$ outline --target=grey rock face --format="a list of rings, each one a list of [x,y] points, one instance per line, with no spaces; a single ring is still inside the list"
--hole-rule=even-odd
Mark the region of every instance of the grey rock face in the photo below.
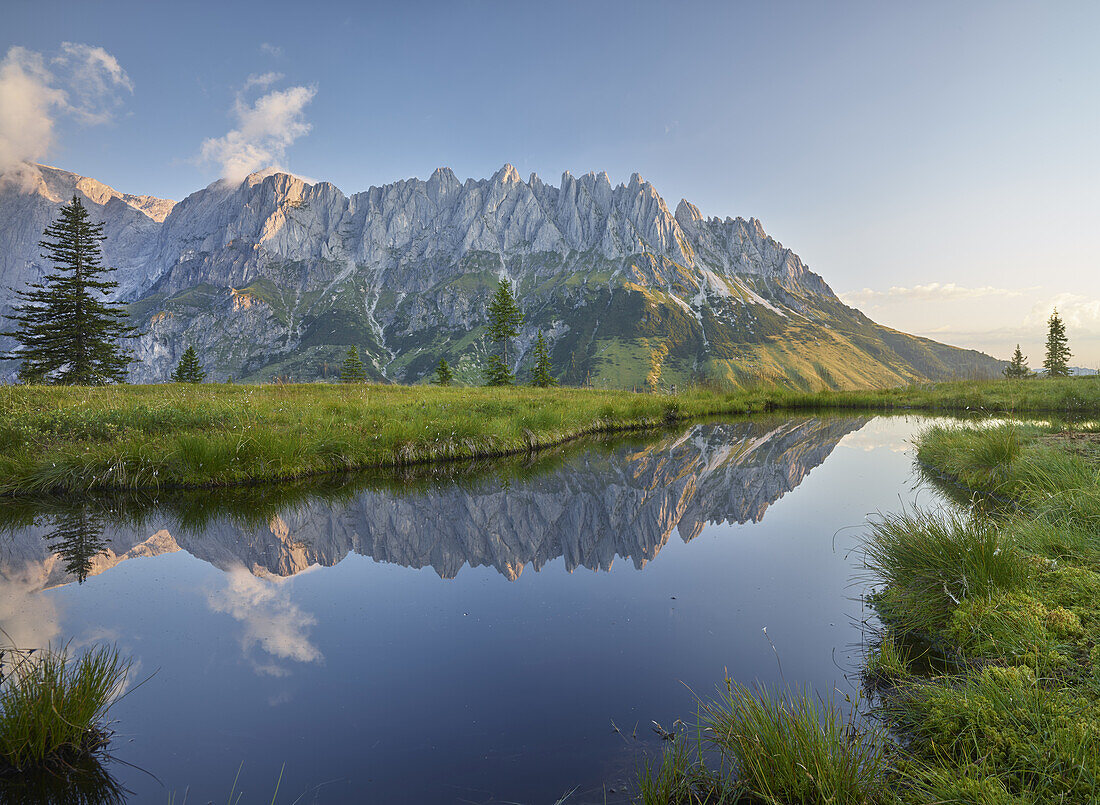
[[[119,296],[129,299],[141,293],[160,275],[153,258],[155,244],[162,224],[171,212],[175,202],[148,196],[138,196],[121,193],[92,179],[66,171],[42,165],[29,165],[17,174],[0,176],[0,289],[0,314],[9,311],[11,299],[8,287],[20,288],[39,279],[46,266],[40,256],[39,242],[45,228],[57,216],[57,210],[77,195],[89,210],[92,220],[105,222],[104,233],[108,238],[103,245],[105,264],[118,269],[112,278],[120,283]]]
[[[408,179],[346,196],[329,182],[311,184],[286,173],[255,173],[238,184],[219,181],[177,203],[121,194],[94,181],[44,166],[29,167],[33,182],[0,181],[0,314],[11,304],[6,286],[19,286],[40,276],[36,244],[43,228],[71,191],[83,194],[106,225],[105,261],[118,267],[119,293],[145,334],[136,343],[133,382],[164,381],[188,345],[196,346],[211,378],[316,378],[351,345],[359,348],[375,378],[414,382],[426,376],[440,357],[447,357],[464,379],[475,380],[485,353],[484,306],[498,277],[510,277],[528,317],[514,362],[519,365],[538,328],[550,333],[554,360],[564,381],[577,383],[594,375],[615,386],[641,383],[649,369],[649,353],[663,343],[670,345],[665,380],[683,382],[712,370],[734,380],[759,361],[781,364],[758,370],[803,385],[823,382],[810,366],[830,360],[761,346],[776,340],[804,345],[851,331],[822,355],[846,348],[858,354],[848,365],[869,364],[872,371],[839,379],[848,385],[882,384],[944,374],[991,360],[977,353],[947,352],[900,342],[883,329],[857,334],[873,324],[839,301],[824,281],[752,219],[706,218],[685,200],[673,215],[653,186],[637,175],[614,187],[606,174],[564,175],[556,188],[507,164],[488,179],[460,181],[448,168],[439,168],[426,180]]]

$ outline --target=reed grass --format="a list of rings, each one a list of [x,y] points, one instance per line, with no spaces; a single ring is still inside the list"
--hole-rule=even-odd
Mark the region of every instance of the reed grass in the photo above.
[[[647,805],[695,805],[741,802],[781,805],[800,803],[807,805],[873,805],[894,801],[887,780],[889,742],[883,733],[860,717],[856,706],[847,717],[831,696],[821,698],[804,689],[790,691],[752,690],[728,678],[713,701],[701,702],[697,738],[691,745],[686,736],[677,736],[656,767],[647,764],[639,774],[637,802]]]
[[[701,718],[707,741],[721,754],[751,799],[770,805],[785,805],[792,802],[858,805],[882,802],[886,796],[886,742],[876,729],[861,723],[855,710],[846,718],[832,697],[819,698],[805,688],[788,692],[754,691],[728,678],[718,698],[702,707]]]

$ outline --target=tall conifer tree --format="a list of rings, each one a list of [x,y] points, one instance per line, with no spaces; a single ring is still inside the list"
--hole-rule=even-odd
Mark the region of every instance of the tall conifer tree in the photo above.
[[[453,381],[453,374],[445,358],[441,358],[439,363],[436,368],[434,377],[432,383],[442,386],[450,386]]]
[[[1003,370],[1004,377],[1011,379],[1021,379],[1029,377],[1032,373],[1026,363],[1027,357],[1023,355],[1019,344],[1017,344],[1014,354],[1008,367]]]
[[[1064,325],[1058,314],[1057,309],[1054,309],[1048,323],[1048,333],[1046,345],[1046,357],[1043,364],[1044,369],[1048,377],[1069,377],[1068,360],[1072,354],[1069,349]]]
[[[105,300],[118,283],[104,278],[114,268],[102,266],[101,243],[105,238],[102,223],[92,223],[79,197],[74,195],[71,202],[60,209],[58,218],[47,227],[39,244],[44,251],[41,257],[52,264],[41,280],[15,293],[21,301],[10,317],[17,327],[2,334],[13,337],[20,345],[2,358],[21,361],[20,377],[24,382],[93,385],[124,381],[131,358],[118,344],[123,339],[138,337],[138,332],[125,322],[128,315],[122,306]]]
[[[501,278],[488,307],[488,333],[491,340],[500,346],[501,354],[489,356],[486,377],[488,385],[512,385],[516,381],[508,361],[508,341],[519,334],[519,329],[523,321],[523,315],[514,298],[510,282],[507,278]]]
[[[352,347],[347,351],[346,356],[341,368],[340,377],[340,381],[345,383],[356,382],[362,382],[366,380],[366,372],[356,347]]]

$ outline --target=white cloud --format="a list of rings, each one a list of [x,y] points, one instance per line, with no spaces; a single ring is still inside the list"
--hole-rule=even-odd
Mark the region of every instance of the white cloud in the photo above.
[[[244,84],[241,91],[243,93],[254,87],[265,89],[271,85],[283,79],[284,75],[278,72],[271,71],[260,74],[255,74],[249,75]]]
[[[313,616],[304,612],[289,599],[289,589],[274,581],[266,581],[256,577],[243,567],[236,567],[227,572],[227,588],[219,595],[210,595],[209,602],[212,611],[229,614],[244,625],[241,643],[244,654],[251,659],[252,651],[256,647],[269,656],[261,661],[253,660],[253,666],[258,672],[275,676],[283,676],[289,672],[275,660],[289,660],[299,662],[316,662],[323,659],[320,650],[311,643],[308,631],[317,622]]]
[[[46,68],[41,54],[18,47],[11,47],[0,65],[0,175],[23,162],[39,160],[48,152],[54,137],[54,119],[56,112],[66,104],[66,94],[54,86],[54,78]]]
[[[105,123],[112,119],[114,111],[122,104],[121,90],[133,93],[133,83],[114,57],[102,48],[79,43],[63,42],[60,55],[52,60],[52,64],[60,75],[62,83],[68,87],[70,96],[74,101],[67,110],[83,123],[90,125]]]
[[[1018,297],[1035,290],[1034,288],[1018,289],[997,288],[992,286],[968,287],[952,283],[933,283],[908,287],[894,286],[884,292],[868,288],[840,294],[840,298],[849,305],[871,304],[881,302],[939,301],[968,300],[995,297],[1007,298]]]
[[[9,568],[4,576],[0,576],[0,624],[3,628],[0,638],[0,648],[8,644],[23,648],[36,648],[56,644],[61,633],[59,612],[56,605],[57,599],[43,594],[42,584],[43,574],[40,566],[29,564],[19,571]]]
[[[266,42],[265,42],[260,45],[260,51],[265,54],[277,58],[283,56],[283,51],[282,47]]]
[[[1067,336],[1075,329],[1093,332],[1100,330],[1100,300],[1074,293],[1062,293],[1046,301],[1036,303],[1025,320],[1025,325],[1040,328],[1046,333],[1046,325],[1052,312],[1056,308],[1067,329]]]
[[[116,59],[102,48],[78,43],[64,42],[59,55],[47,62],[43,54],[17,46],[11,47],[0,64],[0,174],[20,175],[23,162],[42,160],[48,153],[55,140],[55,125],[60,115],[69,115],[84,126],[108,122],[122,102],[121,91],[133,92],[133,84]]]
[[[232,181],[240,181],[251,173],[266,167],[280,168],[289,147],[296,139],[309,133],[312,127],[304,118],[304,110],[316,93],[316,86],[294,86],[284,90],[273,90],[248,103],[245,97],[248,90],[256,88],[265,89],[283,77],[278,72],[249,76],[236,98],[233,111],[238,125],[222,137],[208,139],[203,142],[198,159],[204,163],[217,163],[223,176]]]

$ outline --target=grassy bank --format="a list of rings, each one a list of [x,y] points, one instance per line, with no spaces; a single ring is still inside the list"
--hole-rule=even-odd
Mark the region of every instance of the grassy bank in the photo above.
[[[1100,792],[1100,442],[1093,432],[1050,432],[1010,425],[993,428],[932,428],[919,437],[918,460],[939,482],[973,492],[975,505],[966,515],[946,516],[912,513],[880,519],[868,545],[868,568],[882,584],[874,602],[888,629],[882,644],[869,660],[886,681],[883,713],[910,742],[906,784],[915,801],[1002,803],[1093,802]],[[917,673],[915,643],[941,658],[939,674]]]
[[[817,712],[775,694],[752,694],[740,689],[701,706],[700,737],[691,750],[676,745],[666,752],[661,766],[642,770],[638,802],[685,803],[749,802],[852,803],[880,802],[1009,805],[1100,802],[1100,433],[1010,426],[929,429],[919,437],[918,458],[931,479],[971,505],[942,513],[913,511],[877,518],[865,545],[866,573],[877,589],[870,597],[885,627],[866,657],[863,679],[876,696],[873,718],[891,737],[861,722],[856,729],[836,730],[837,710],[823,701]],[[772,765],[762,767],[752,756],[759,751]]]
[[[1085,378],[1060,381],[965,382],[873,391],[798,393],[779,389],[732,393],[696,388],[674,395],[635,394],[623,391],[409,387],[376,385],[184,385],[81,387],[0,387],[0,494],[227,485],[343,471],[526,452],[590,434],[652,429],[687,419],[775,410],[905,410],[995,412],[1049,412],[1061,415],[1100,414],[1100,380]]]

